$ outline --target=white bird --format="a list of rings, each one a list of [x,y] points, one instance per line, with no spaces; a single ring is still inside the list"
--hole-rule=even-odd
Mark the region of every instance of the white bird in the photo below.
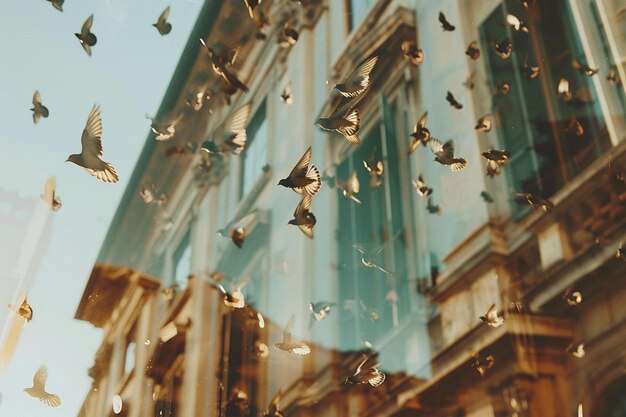
[[[82,148],[80,154],[73,154],[68,157],[67,161],[71,162],[83,168],[92,175],[105,182],[116,183],[119,179],[113,166],[109,163],[102,161],[99,157],[103,155],[103,148],[101,140],[102,134],[102,124],[99,107],[95,104],[90,113],[85,127],[82,134],[81,141]]]
[[[504,318],[499,316],[498,317],[498,312],[495,304],[492,304],[488,310],[485,316],[481,316],[479,319],[491,327],[497,328],[501,326],[504,322]]]

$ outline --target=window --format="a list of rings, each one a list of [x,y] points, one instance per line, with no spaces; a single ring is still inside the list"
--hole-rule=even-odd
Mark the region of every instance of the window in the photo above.
[[[256,182],[261,174],[263,168],[267,163],[267,149],[268,137],[266,111],[266,101],[264,101],[259,108],[253,117],[247,128],[248,141],[242,156],[241,191],[241,197],[245,196]]]
[[[398,160],[400,150],[396,142],[392,117],[385,117],[385,122],[381,122],[362,138],[362,144],[341,163],[337,170],[337,181],[344,181],[355,171],[360,183],[360,191],[356,196],[363,204],[359,204],[344,198],[338,188],[339,234],[339,262],[340,296],[342,303],[351,311],[341,317],[341,349],[359,348],[366,340],[373,343],[409,313],[411,292],[407,278],[407,251],[404,241],[401,198],[402,187],[411,185],[401,184]],[[369,160],[383,161],[385,171],[380,180],[381,186],[372,187],[370,176],[362,163]],[[376,268],[367,268],[362,261],[363,254],[356,249],[357,245],[363,249],[367,258],[392,274],[387,274]]]
[[[375,0],[346,0],[346,5],[347,13],[349,20],[349,31],[355,29],[364,18],[372,5],[377,1]]]
[[[510,168],[507,172],[512,188],[549,197],[593,161],[611,145],[591,78],[582,74],[572,67],[572,60],[586,61],[570,11],[564,0],[537,2],[536,7],[526,10],[515,0],[507,0],[486,19],[481,26],[482,43],[487,57],[493,91],[498,84],[507,83],[511,86],[509,94],[494,94],[492,101],[493,112],[498,121],[501,144],[511,152]],[[502,59],[492,52],[492,43],[507,40],[512,41],[514,51],[510,58]],[[505,23],[507,12],[514,15],[528,24],[529,32],[515,31]],[[573,97],[566,101],[557,96],[557,86],[562,77],[568,80]],[[522,74],[521,67],[526,64],[540,67],[539,75],[531,80]],[[519,217],[528,211],[527,204],[514,207],[514,217]],[[580,136],[569,124],[576,120],[582,126],[584,133]]]
[[[191,257],[192,253],[191,242],[191,230],[188,230],[175,252],[174,257],[175,270],[174,275],[175,282],[182,288],[186,287],[188,277],[191,271]]]

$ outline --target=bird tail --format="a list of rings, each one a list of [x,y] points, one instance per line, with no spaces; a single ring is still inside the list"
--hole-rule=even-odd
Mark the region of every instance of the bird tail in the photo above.
[[[303,187],[306,193],[312,196],[318,192],[321,187],[322,182],[321,181],[321,177],[320,173],[318,169],[315,165],[311,165],[306,175],[307,178],[312,181],[312,182]]]
[[[53,407],[59,407],[61,404],[60,398],[58,395],[54,394],[44,393],[44,395],[39,399],[47,405]]]

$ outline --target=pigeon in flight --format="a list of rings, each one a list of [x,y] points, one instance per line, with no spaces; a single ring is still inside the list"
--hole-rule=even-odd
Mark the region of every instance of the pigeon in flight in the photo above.
[[[209,153],[221,153],[230,151],[234,154],[240,154],[243,150],[247,141],[246,125],[253,105],[249,103],[242,106],[229,115],[223,123],[215,129],[212,140],[203,142],[201,149]]]
[[[321,186],[321,177],[319,171],[315,165],[310,164],[312,155],[311,147],[309,147],[292,170],[287,178],[281,179],[278,184],[285,187],[293,189],[297,193],[305,193],[312,196],[320,190]]]
[[[449,166],[451,171],[459,171],[463,169],[467,166],[467,161],[463,158],[454,158],[454,145],[452,141],[448,141],[445,143],[443,143],[439,140],[433,137],[430,141],[430,146],[431,150],[435,156],[434,160],[440,164]]]
[[[496,42],[492,43],[493,48],[495,53],[502,59],[507,59],[511,56],[513,49],[512,44],[509,39],[504,39],[504,40],[500,42]]]
[[[480,56],[480,50],[477,41],[472,41],[468,46],[465,52],[465,54],[469,56],[472,60],[477,60]]]
[[[422,197],[431,195],[433,191],[433,189],[429,187],[428,187],[421,173],[418,177],[418,179],[413,181],[413,184],[415,188],[418,195]]]
[[[414,127],[413,132],[410,136],[412,137],[411,142],[409,146],[408,154],[412,154],[420,143],[424,146],[426,146],[431,137],[430,132],[426,127],[428,112],[425,112],[419,119]]]
[[[341,188],[344,198],[349,199],[353,201],[358,204],[363,204],[355,195],[359,193],[360,189],[360,183],[356,171],[353,171],[349,178],[342,184],[339,184],[340,189]]]
[[[48,207],[54,211],[58,211],[62,205],[60,197],[56,195],[56,179],[54,176],[50,176],[47,180],[44,189],[44,193],[42,196],[42,198]]]
[[[69,161],[83,168],[92,175],[105,182],[116,183],[119,179],[113,166],[109,163],[102,161],[99,157],[103,155],[103,148],[101,140],[102,134],[102,124],[99,107],[95,104],[90,113],[85,127],[82,134],[81,141],[82,148],[80,154],[74,154],[70,155],[66,162]]]
[[[65,0],[46,0],[46,1],[59,11],[63,12],[63,8],[62,6]]]
[[[33,378],[33,387],[27,388],[24,389],[24,392],[33,397],[38,399],[43,402],[47,405],[53,407],[59,407],[61,403],[59,396],[54,394],[47,393],[45,390],[45,386],[48,376],[48,370],[46,366],[43,365],[38,368]]]
[[[447,20],[443,12],[440,12],[438,16],[438,19],[444,31],[453,31],[455,30],[455,26],[451,25]]]
[[[453,94],[449,91],[447,91],[446,99],[451,106],[459,110],[463,108],[463,105],[459,102],[456,99]]]
[[[79,40],[80,44],[88,55],[91,56],[91,49],[97,42],[97,37],[91,32],[91,28],[93,23],[93,14],[87,18],[82,27],[81,33],[75,33],[75,35]]]
[[[401,48],[405,59],[413,66],[417,67],[423,62],[424,58],[424,54],[421,48],[417,48],[416,43],[406,40],[401,44]]]
[[[301,201],[296,208],[293,215],[294,218],[288,222],[288,224],[297,225],[304,235],[313,240],[313,229],[316,223],[316,218],[314,214],[310,211],[310,207],[312,198],[311,196],[305,193]]]
[[[369,160],[362,161],[365,168],[370,174],[370,188],[378,188],[382,186],[382,182],[380,178],[384,173],[384,166],[383,161],[375,159],[373,153]]]
[[[362,63],[347,77],[343,83],[336,84],[333,88],[340,92],[344,97],[353,98],[362,94],[369,87],[370,81],[370,74],[372,71],[378,60],[378,56],[374,56],[366,60]]]
[[[162,122],[159,122],[155,119],[153,119],[146,115],[147,118],[151,120],[151,124],[150,128],[155,135],[155,139],[160,142],[167,141],[171,139],[175,136],[176,132],[176,126],[183,118],[184,114],[182,112],[177,118],[172,121],[166,123]]]
[[[476,369],[481,376],[484,376],[487,370],[491,368],[495,362],[495,358],[491,355],[481,355],[477,352],[471,351],[472,357],[470,361],[470,366]]]
[[[508,164],[510,160],[509,152],[506,150],[498,150],[490,149],[482,153],[482,156],[487,159],[487,163],[486,170],[488,176],[493,178],[495,175],[499,175],[502,167]]]
[[[171,32],[172,26],[167,20],[169,16],[170,11],[170,7],[168,6],[161,14],[158,19],[157,23],[153,24],[153,25],[158,31],[161,35],[165,35]]]
[[[363,384],[368,383],[373,387],[377,387],[381,385],[385,380],[385,374],[377,370],[381,363],[375,363],[372,365],[365,366],[366,362],[371,358],[365,356],[365,359],[358,365],[354,375],[350,376],[345,379],[344,384]]]
[[[321,321],[325,319],[331,311],[331,307],[337,305],[334,303],[322,301],[320,302],[310,302],[309,309],[315,321]]]
[[[28,322],[32,321],[33,315],[33,310],[32,308],[25,297],[18,309],[15,305],[11,304],[8,305],[8,308],[15,312],[18,315],[23,318]]]
[[[484,316],[479,317],[482,322],[487,324],[488,326],[496,328],[501,326],[504,322],[504,317],[498,316],[498,312],[495,304],[492,304]]]
[[[292,342],[292,330],[294,321],[294,317],[292,316],[283,331],[283,337],[282,341],[274,344],[274,348],[291,353],[302,356],[308,355],[311,351],[309,346],[303,342]]]
[[[244,4],[246,7],[248,11],[250,18],[254,19],[254,9],[262,3],[262,0],[243,0]]]
[[[222,78],[233,91],[239,89],[245,92],[249,91],[248,87],[233,73],[227,68],[228,65],[232,65],[235,61],[239,51],[239,48],[229,54],[227,53],[218,54],[211,48],[207,45],[203,39],[199,40],[206,49],[212,65],[212,68],[215,74]]]
[[[534,209],[540,208],[547,212],[551,211],[554,207],[554,204],[548,200],[534,195],[529,193],[517,192],[513,191],[513,195],[519,196],[525,198],[528,204]]]
[[[42,104],[41,97],[39,91],[35,91],[32,101],[33,107],[31,110],[33,113],[32,117],[35,124],[37,124],[41,117],[47,118],[49,115],[49,111],[47,107]]]

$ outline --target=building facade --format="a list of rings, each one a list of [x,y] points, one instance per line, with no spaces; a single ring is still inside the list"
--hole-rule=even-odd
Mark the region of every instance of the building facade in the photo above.
[[[275,392],[282,388],[281,408],[286,415],[372,416],[568,416],[582,408],[587,415],[626,416],[626,287],[624,262],[615,255],[626,235],[626,144],[626,3],[622,0],[442,0],[265,0],[250,16],[241,0],[206,1],[156,118],[162,123],[176,121],[174,138],[160,143],[150,133],[94,268],[75,316],[103,329],[105,336],[90,373],[94,380],[80,416],[110,416],[113,396],[122,397],[122,416],[210,417],[264,413]],[[378,56],[368,90],[358,102],[360,146],[313,126],[319,117],[329,115],[343,101],[332,89],[368,57]],[[288,223],[301,196],[277,185],[309,146],[324,183],[310,206],[317,219],[312,240]],[[237,109],[250,104],[245,150],[239,155],[207,153],[199,149]],[[435,162],[428,146],[408,152],[413,125],[425,111],[432,138],[454,139],[454,154],[469,161],[466,168],[455,173]],[[388,379],[378,388],[343,384],[346,376],[353,374],[364,353],[376,357]],[[230,90],[214,71],[199,37],[222,57],[239,50],[229,69],[250,88],[247,93]],[[287,328],[312,351],[303,358],[272,348]],[[511,159],[500,175],[488,176],[483,151],[507,148]],[[353,172],[360,181],[359,204],[343,197],[342,188]],[[246,308],[227,306],[217,285],[245,295]],[[424,54],[423,64],[412,66],[403,55],[403,42],[414,43]],[[553,210],[532,209],[515,191],[550,200]],[[505,324],[494,329],[479,320],[495,304]],[[329,316],[317,322],[309,310],[309,302],[329,302]],[[434,191],[430,196],[418,196],[412,183],[420,174]],[[383,162],[384,174],[376,179],[363,167],[365,161]],[[233,230],[246,234],[241,249],[228,238]],[[296,44],[287,42],[285,25],[299,32]],[[472,41],[481,53],[475,60],[465,53]],[[463,108],[452,107],[445,98],[449,91]],[[482,116],[489,120],[491,129],[474,127]],[[444,30],[439,20],[441,11],[454,30]],[[164,198],[140,198],[148,192]]]

